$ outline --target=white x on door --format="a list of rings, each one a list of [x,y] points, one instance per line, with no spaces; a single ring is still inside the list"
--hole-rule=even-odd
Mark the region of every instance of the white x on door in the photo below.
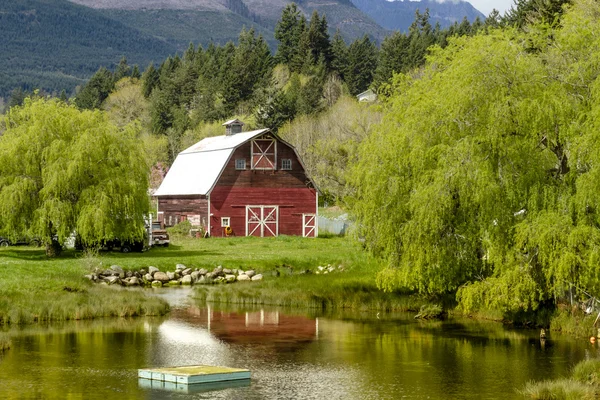
[[[317,218],[316,214],[303,214],[303,237],[316,237],[317,233]]]
[[[246,236],[258,236],[263,237],[278,236],[278,206],[248,206],[246,208]]]

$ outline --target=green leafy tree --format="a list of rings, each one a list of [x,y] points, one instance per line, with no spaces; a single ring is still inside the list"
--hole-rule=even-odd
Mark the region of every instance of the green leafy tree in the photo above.
[[[592,293],[600,293],[600,212],[600,149],[598,137],[600,123],[599,82],[596,62],[600,47],[599,3],[589,0],[580,0],[562,18],[562,27],[549,28],[547,24],[533,25],[526,32],[513,29],[494,30],[487,34],[452,39],[446,49],[434,48],[425,69],[417,76],[398,75],[394,80],[395,94],[390,98],[389,112],[380,128],[366,139],[360,149],[360,159],[353,170],[352,183],[356,190],[353,207],[370,249],[388,258],[390,267],[379,274],[378,282],[383,289],[410,288],[422,293],[437,294],[457,291],[460,304],[467,311],[480,307],[491,307],[505,312],[535,309],[543,301],[555,301],[572,286],[585,288]]]
[[[15,107],[6,114],[3,123],[6,129],[0,140],[0,214],[2,233],[14,236],[25,234],[41,237],[46,244],[48,253],[53,254],[62,242],[75,230],[85,243],[92,244],[111,239],[134,240],[142,239],[144,232],[144,215],[148,210],[148,168],[139,145],[135,139],[136,131],[131,125],[120,129],[109,123],[105,115],[99,111],[81,111],[56,99],[27,99],[22,107]]]

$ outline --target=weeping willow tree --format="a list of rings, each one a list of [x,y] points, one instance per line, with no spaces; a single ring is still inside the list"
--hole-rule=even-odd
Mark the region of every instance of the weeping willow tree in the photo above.
[[[352,184],[356,190],[353,207],[369,247],[389,260],[389,267],[379,273],[378,284],[384,289],[409,288],[422,293],[435,294],[456,292],[465,311],[484,306],[506,311],[535,309],[543,301],[552,301],[572,284],[600,294],[600,35],[600,4],[592,0],[577,1],[563,16],[560,28],[538,23],[523,30],[510,29],[496,30],[470,38],[454,38],[446,49],[433,48],[424,69],[417,74],[396,76],[387,114],[382,125],[361,145],[359,161],[353,169]]]
[[[109,123],[105,115],[99,111],[82,111],[57,100],[27,99],[22,107],[11,108],[2,121],[4,132],[0,139],[0,232],[12,236],[30,235],[42,238],[49,253],[75,231],[85,243],[91,244],[110,239],[135,240],[142,239],[144,232],[144,215],[148,210],[148,170],[141,147],[135,140],[136,134],[134,126],[118,128]]]

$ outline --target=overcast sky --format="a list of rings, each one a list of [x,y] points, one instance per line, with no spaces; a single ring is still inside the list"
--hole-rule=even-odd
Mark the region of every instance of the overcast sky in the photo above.
[[[468,0],[472,5],[486,16],[488,16],[491,11],[495,8],[499,11],[502,16],[513,4],[514,4],[512,0]]]

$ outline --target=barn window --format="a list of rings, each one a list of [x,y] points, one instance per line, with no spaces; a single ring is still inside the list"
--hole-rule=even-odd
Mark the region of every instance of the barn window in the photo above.
[[[230,217],[221,217],[221,227],[225,227],[230,226]]]
[[[246,168],[246,160],[244,159],[236,159],[235,162],[235,169],[238,170],[245,170]]]
[[[292,160],[290,159],[282,159],[281,165],[281,169],[284,170],[291,170],[292,168]]]
[[[261,170],[272,170],[276,169],[276,141],[272,138],[263,136],[263,137],[252,141],[251,150],[251,168]]]

